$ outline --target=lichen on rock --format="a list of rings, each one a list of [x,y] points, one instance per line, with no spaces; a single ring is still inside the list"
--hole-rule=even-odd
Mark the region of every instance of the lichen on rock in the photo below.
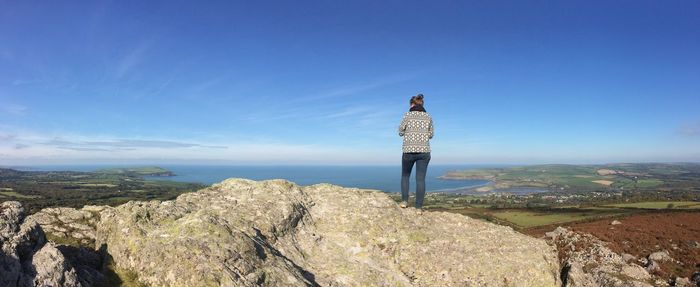
[[[302,187],[284,180],[254,181],[239,179],[230,179],[197,192],[184,194],[171,201],[130,202],[121,206],[103,209],[96,231],[96,247],[105,247],[118,267],[136,273],[140,281],[152,286],[443,286],[559,286],[559,266],[554,249],[543,241],[520,234],[509,228],[450,213],[430,212],[418,215],[414,209],[401,209],[385,193],[323,184]]]
[[[563,227],[558,227],[554,231],[548,232],[545,236],[550,243],[558,248],[560,252],[559,258],[562,263],[562,280],[565,286],[578,287],[613,286],[621,287],[632,286],[638,287],[660,285],[655,282],[653,277],[641,266],[633,263],[627,258],[614,252],[605,246],[604,242],[589,234],[575,232]]]
[[[64,286],[69,287],[86,286],[93,286],[101,280],[101,274],[95,270],[94,277],[83,279],[78,274],[88,268],[94,270],[94,266],[77,268],[73,265],[70,259],[65,257],[59,246],[51,242],[47,242],[45,234],[40,226],[34,221],[25,219],[25,211],[19,202],[10,201],[0,204],[0,243],[2,247],[0,251],[0,286],[52,286],[57,287]]]
[[[101,211],[108,207],[106,206],[99,206],[86,205],[82,209],[78,209],[65,207],[45,208],[38,212],[27,217],[27,221],[33,221],[40,225],[50,238],[57,242],[75,245],[90,246],[94,245],[96,225],[99,221]]]

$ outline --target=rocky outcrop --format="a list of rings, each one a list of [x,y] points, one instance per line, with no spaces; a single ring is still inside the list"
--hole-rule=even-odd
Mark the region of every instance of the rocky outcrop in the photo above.
[[[0,286],[92,286],[101,278],[98,271],[94,278],[84,279],[80,278],[75,268],[54,243],[48,242],[42,229],[35,221],[25,220],[25,212],[19,202],[8,201],[0,204],[0,243],[2,247],[0,253]]]
[[[556,230],[546,233],[547,240],[559,250],[559,258],[562,263],[562,275],[563,286],[582,287],[609,286],[628,286],[632,287],[653,286],[669,286],[666,282],[650,275],[645,268],[632,262],[634,260],[628,256],[622,256],[612,251],[606,247],[604,242],[589,234],[574,232],[559,226]]]
[[[559,286],[559,266],[554,249],[543,241],[520,234],[511,229],[451,213],[431,212],[418,215],[415,209],[402,209],[384,193],[322,184],[303,187],[281,180],[255,182],[241,179],[230,179],[203,190],[183,195],[172,201],[131,202],[117,207],[103,209],[96,233],[96,246],[107,250],[117,267],[135,273],[139,281],[153,286]]]
[[[107,257],[116,270],[150,286],[556,286],[560,284],[556,251],[544,242],[515,232],[511,229],[451,213],[429,212],[419,216],[414,209],[402,209],[384,193],[322,184],[304,187],[282,180],[256,182],[242,179],[231,179],[201,191],[182,195],[173,201],[130,202],[117,207],[87,206],[81,209],[65,208],[47,208],[27,218],[18,202],[5,202],[0,207],[0,242],[2,246],[0,277],[0,286],[100,286],[106,281],[102,272]]]
[[[81,209],[77,209],[64,207],[50,208],[46,208],[32,215],[27,217],[27,221],[33,221],[40,225],[45,232],[49,235],[51,239],[57,242],[65,243],[74,245],[93,246],[95,241],[96,225],[99,221],[101,211],[108,207],[106,206],[98,206],[86,205]]]

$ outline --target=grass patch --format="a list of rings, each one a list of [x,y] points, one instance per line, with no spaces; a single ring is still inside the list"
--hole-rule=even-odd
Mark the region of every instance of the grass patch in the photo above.
[[[700,202],[688,201],[669,202],[665,201],[656,201],[654,202],[647,202],[627,203],[606,205],[602,207],[615,208],[627,208],[650,209],[668,209],[670,205],[674,209],[700,209]]]
[[[84,183],[79,185],[87,187],[115,187],[119,186],[115,184],[97,183]]]
[[[0,191],[0,195],[2,195],[6,197],[12,197],[24,199],[32,199],[39,198],[42,196],[32,195],[27,195],[21,194],[17,192],[13,191]]]
[[[655,187],[660,185],[663,184],[663,181],[656,179],[642,179],[637,181],[637,187]]]
[[[505,211],[495,212],[490,215],[500,220],[506,221],[523,228],[528,228],[547,225],[572,222],[598,218],[614,216],[624,214],[624,212],[596,211],[597,210],[585,211],[550,212],[543,212],[519,210],[507,210]]]
[[[90,246],[86,246],[83,244],[81,244],[79,240],[75,238],[71,237],[64,237],[56,236],[49,232],[46,232],[46,236],[47,240],[51,241],[57,244],[67,245],[77,247],[92,247]]]
[[[138,276],[135,272],[123,269],[116,266],[112,260],[109,260],[105,268],[105,287],[147,287],[147,285],[138,281]]]

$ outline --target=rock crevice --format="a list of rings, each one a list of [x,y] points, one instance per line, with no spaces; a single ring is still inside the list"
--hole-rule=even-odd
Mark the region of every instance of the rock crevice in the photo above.
[[[10,201],[0,204],[0,243],[2,247],[0,251],[0,286],[94,286],[100,283],[103,278],[96,265],[85,264],[74,267],[72,258],[67,258],[59,248],[63,247],[47,241],[44,231],[35,221],[27,219],[24,209],[19,202]],[[79,273],[86,275],[79,277]]]

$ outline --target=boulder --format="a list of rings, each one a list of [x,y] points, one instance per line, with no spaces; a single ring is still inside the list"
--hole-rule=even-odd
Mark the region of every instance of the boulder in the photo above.
[[[429,212],[419,215],[415,209],[402,209],[384,193],[324,184],[302,187],[284,180],[254,181],[239,179],[230,179],[197,192],[184,194],[171,201],[130,202],[120,206],[103,209],[96,231],[96,247],[107,249],[116,267],[134,273],[139,281],[151,286],[559,286],[559,266],[555,250],[544,241],[521,234],[509,228],[451,213]]]
[[[564,263],[561,276],[565,286],[572,286],[576,287],[583,286],[587,287],[592,286],[652,286],[653,278],[642,266],[628,262],[632,258],[625,258],[606,247],[604,242],[589,234],[575,232],[559,226],[555,231],[547,232],[545,236],[551,244],[556,246],[560,253],[560,261]]]
[[[77,274],[74,268],[68,263],[66,259],[53,243],[49,243],[44,245],[41,249],[36,252],[32,258],[31,267],[31,271],[34,275],[32,286],[84,286],[78,282]]]
[[[76,270],[54,243],[48,242],[42,229],[35,221],[25,220],[25,211],[19,202],[10,201],[0,204],[0,243],[2,247],[0,251],[0,286],[51,286],[55,287],[66,286],[94,286],[79,278]]]
[[[671,261],[671,262],[675,261],[670,255],[668,251],[664,250],[665,251],[659,251],[652,253],[648,256],[648,259],[654,261]]]
[[[647,260],[645,263],[645,269],[646,269],[648,273],[653,273],[660,272],[661,270],[661,268],[657,262],[652,260]]]
[[[633,255],[626,253],[622,253],[621,255],[624,262],[632,262],[637,261],[637,258]]]
[[[700,242],[693,240],[689,241],[688,240],[687,245],[691,248],[700,248]]]
[[[682,278],[678,277],[673,280],[673,282],[675,287],[692,287],[696,284],[694,284],[687,278]]]

